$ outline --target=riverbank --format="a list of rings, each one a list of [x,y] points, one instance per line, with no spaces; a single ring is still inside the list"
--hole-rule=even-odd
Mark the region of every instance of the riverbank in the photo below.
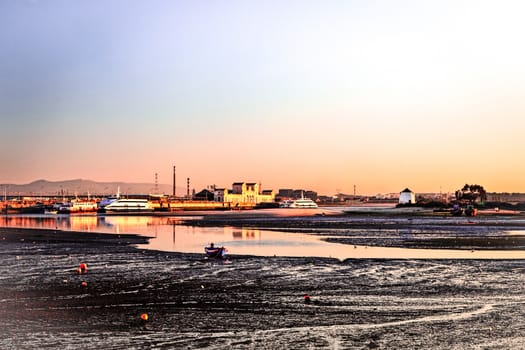
[[[240,348],[292,349],[317,348],[395,349],[418,348],[447,349],[482,349],[520,348],[525,336],[524,310],[525,275],[522,261],[408,260],[348,260],[341,262],[335,259],[231,256],[229,263],[205,261],[201,254],[183,254],[140,250],[132,247],[145,238],[131,235],[104,235],[48,230],[2,229],[0,233],[0,310],[2,317],[0,348],[30,349],[35,348],[134,349],[145,348]],[[88,273],[79,275],[76,270],[81,261],[88,264]],[[312,297],[309,305],[303,301],[305,293]],[[148,313],[148,322],[139,318],[142,313]]]

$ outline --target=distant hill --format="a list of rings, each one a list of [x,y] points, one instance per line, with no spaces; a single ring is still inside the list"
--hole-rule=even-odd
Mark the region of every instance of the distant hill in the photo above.
[[[93,195],[105,195],[116,194],[118,187],[123,195],[138,194],[150,194],[155,192],[155,183],[138,183],[116,182],[98,182],[90,180],[80,179],[74,179],[76,180],[56,181],[39,180],[26,184],[0,184],[0,195],[3,195],[5,188],[8,195],[16,195],[20,194],[25,195],[74,195],[75,193],[79,195],[86,195],[88,192]],[[172,185],[164,184],[158,184],[158,193],[172,195]],[[181,196],[186,193],[186,189],[177,187],[177,195]]]

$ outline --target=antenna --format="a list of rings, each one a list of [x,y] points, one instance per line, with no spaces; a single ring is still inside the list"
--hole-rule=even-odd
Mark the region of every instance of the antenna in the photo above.
[[[155,190],[154,188],[155,194],[157,194],[159,193],[158,186],[158,173],[155,173]]]

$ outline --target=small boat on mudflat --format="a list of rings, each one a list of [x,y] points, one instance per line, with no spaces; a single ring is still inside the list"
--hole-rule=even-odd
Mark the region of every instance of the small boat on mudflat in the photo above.
[[[224,258],[226,254],[226,248],[224,247],[215,247],[213,243],[211,243],[210,246],[205,247],[205,253],[208,258]]]

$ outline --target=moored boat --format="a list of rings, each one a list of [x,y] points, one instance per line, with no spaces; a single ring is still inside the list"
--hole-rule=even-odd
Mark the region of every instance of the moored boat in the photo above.
[[[215,247],[213,243],[211,243],[210,246],[205,247],[205,252],[207,257],[210,258],[224,258],[226,254],[226,248],[224,247]]]
[[[102,199],[99,203],[99,209],[103,209],[108,205],[119,199],[120,199],[120,186],[119,188],[118,186],[116,195],[112,195]]]
[[[280,208],[289,208],[291,204],[292,204],[294,200],[286,200],[282,201],[279,205]]]
[[[318,206],[314,201],[309,198],[304,197],[304,192],[301,193],[301,198],[295,199],[289,199],[282,202],[278,205],[282,208],[318,208]]]
[[[90,200],[74,199],[69,202],[64,203],[58,208],[57,212],[64,214],[83,213],[87,213],[96,212],[98,208],[97,202],[94,200]]]
[[[477,209],[472,205],[468,205],[465,210],[465,215],[470,217],[472,216],[476,216],[477,214]]]
[[[309,198],[304,197],[304,195],[302,192],[301,197],[302,198],[295,199],[291,199],[283,201],[280,205],[280,207],[285,208],[318,208],[318,206],[314,201]]]
[[[153,208],[150,204],[147,199],[127,199],[121,198],[112,202],[104,207],[105,212],[116,212],[133,213],[148,212],[152,212]]]
[[[312,200],[308,198],[303,198],[295,200],[289,205],[289,208],[318,208],[318,205]]]

